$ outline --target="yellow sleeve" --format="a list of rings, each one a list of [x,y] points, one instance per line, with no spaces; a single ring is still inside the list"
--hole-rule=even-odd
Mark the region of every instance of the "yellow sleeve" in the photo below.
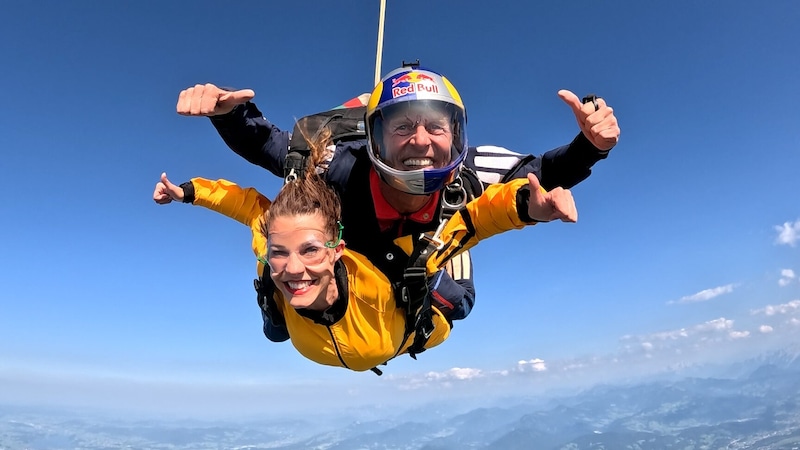
[[[266,238],[261,232],[260,228],[262,215],[271,207],[271,201],[266,197],[253,188],[243,188],[229,181],[220,179],[216,181],[200,178],[194,178],[190,181],[193,183],[195,198],[193,204],[204,207],[222,214],[250,227],[253,238],[252,247],[256,256],[262,256],[266,249]],[[261,267],[260,263],[258,269],[260,274]]]
[[[195,195],[194,205],[202,206],[222,214],[248,226],[261,217],[270,207],[271,201],[253,188],[243,188],[229,181],[222,179],[214,181],[202,178],[193,178],[191,181],[194,187]]]
[[[465,208],[453,215],[446,224],[440,235],[441,239],[445,244],[443,249],[432,254],[427,263],[427,270],[430,275],[442,268],[453,257],[472,247],[482,240],[509,230],[518,229],[530,224],[522,220],[517,213],[517,193],[519,189],[528,185],[528,180],[524,178],[500,184],[494,184],[487,187],[483,194],[467,204]],[[409,255],[419,236],[404,236],[394,241]]]

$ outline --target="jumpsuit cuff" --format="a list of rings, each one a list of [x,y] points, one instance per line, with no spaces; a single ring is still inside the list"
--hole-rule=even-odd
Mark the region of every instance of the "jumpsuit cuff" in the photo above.
[[[530,200],[530,186],[523,186],[517,191],[516,198],[516,203],[517,213],[520,219],[521,220],[527,223],[540,223],[541,221],[536,220],[530,217],[528,213],[528,208]]]
[[[183,203],[193,203],[195,199],[195,191],[194,186],[192,182],[185,182],[178,187],[182,188],[184,196],[183,199]]]

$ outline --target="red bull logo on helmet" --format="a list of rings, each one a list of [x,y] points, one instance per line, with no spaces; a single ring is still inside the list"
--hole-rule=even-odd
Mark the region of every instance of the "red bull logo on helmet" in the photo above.
[[[423,73],[413,72],[407,72],[392,79],[392,97],[394,98],[413,93],[420,93],[424,92],[431,93],[439,93],[439,87],[435,79],[429,75]]]

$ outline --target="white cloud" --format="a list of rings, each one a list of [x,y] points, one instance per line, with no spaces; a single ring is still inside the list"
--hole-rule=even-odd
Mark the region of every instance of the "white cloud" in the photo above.
[[[454,368],[450,370],[451,377],[461,380],[480,377],[482,376],[482,372],[480,369],[466,368]]]
[[[583,369],[587,367],[587,364],[579,361],[571,361],[573,362],[565,363],[561,368],[562,371],[572,371],[579,370]],[[611,360],[612,363],[616,362],[616,360]]]
[[[733,325],[734,321],[729,319],[719,318],[694,326],[695,330],[700,331],[718,331],[731,329]]]
[[[425,378],[430,381],[449,380],[464,380],[481,377],[483,376],[483,372],[479,369],[469,368],[452,368],[442,372],[429,372],[425,374]]]
[[[668,340],[675,340],[688,337],[688,331],[685,329],[679,329],[670,331],[653,333],[648,337],[652,338],[649,340],[659,340],[663,341]]]
[[[776,239],[776,243],[782,245],[788,245],[794,247],[800,237],[800,220],[793,222],[786,222],[781,226],[774,226],[775,230],[778,231],[778,236]]]
[[[454,368],[438,372],[419,373],[415,375],[392,377],[403,383],[394,383],[398,390],[423,392],[427,389],[454,392],[467,387],[479,391],[489,385],[509,388],[517,385],[518,377],[535,377],[537,387],[542,387],[589,380],[597,381],[607,377],[626,377],[636,373],[644,373],[650,370],[691,370],[694,364],[721,361],[744,352],[753,352],[789,332],[788,325],[792,325],[793,333],[800,329],[800,299],[782,304],[766,305],[759,310],[750,311],[752,315],[760,314],[765,321],[750,323],[755,317],[740,321],[723,317],[688,325],[684,327],[639,335],[621,336],[617,350],[607,354],[546,361],[540,358],[521,359],[506,370],[465,368]],[[736,286],[732,284],[704,291],[707,298],[731,291]],[[797,274],[785,268],[780,274],[797,279]],[[748,330],[743,330],[743,322]]]
[[[728,336],[732,339],[740,339],[749,337],[750,333],[749,331],[731,331]]]
[[[383,380],[391,381],[398,390],[407,392],[416,391],[423,392],[427,389],[433,389],[437,391],[464,386],[462,383],[471,383],[477,380],[491,381],[506,378],[510,373],[508,369],[498,370],[485,370],[473,368],[462,368],[457,367],[438,372],[432,371],[424,373],[416,373],[397,375],[389,374],[383,377]],[[480,384],[472,384],[472,386],[480,386]]]
[[[729,284],[727,285],[721,286],[709,289],[706,289],[691,295],[682,297],[682,298],[676,301],[671,301],[667,304],[681,303],[679,304],[707,301],[724,294],[732,292],[735,288],[735,284]]]
[[[784,304],[774,305],[768,305],[764,308],[755,310],[751,313],[756,314],[763,314],[767,316],[772,316],[778,314],[786,314],[793,313],[800,310],[800,300],[794,300]]]
[[[749,336],[750,332],[734,330],[734,321],[723,317],[694,325],[690,327],[653,333],[639,336],[626,335],[621,338],[622,345],[621,350],[630,355],[657,355],[664,351],[673,352],[677,349],[684,349],[688,348],[699,349],[711,344],[721,342],[730,339],[740,339]]]
[[[525,361],[523,360],[518,361],[517,366],[520,371],[527,371],[542,372],[547,370],[546,364],[544,360],[537,358]]]
[[[788,330],[787,324],[793,325],[793,333],[800,329],[800,299],[780,305],[767,305],[757,312],[765,316],[774,316],[782,321],[775,320],[752,324],[750,331],[737,329],[742,326],[739,321],[724,317],[693,324],[677,329],[639,335],[626,335],[620,338],[620,345],[616,351],[601,355],[588,355],[566,359],[545,360],[537,358],[519,360],[508,370],[461,368],[454,368],[440,372],[391,377],[402,383],[393,383],[395,388],[407,392],[446,392],[450,394],[468,389],[472,392],[480,392],[490,386],[497,389],[518,389],[520,377],[535,377],[537,389],[545,389],[553,386],[578,385],[583,382],[596,383],[605,380],[619,379],[662,371],[688,371],[697,370],[709,362],[723,362],[734,357],[738,358],[744,353],[755,353],[780,337]]]
[[[787,285],[792,282],[795,278],[795,274],[793,270],[791,269],[784,269],[782,270],[781,271],[781,277],[778,281],[778,284],[782,287],[786,286]]]

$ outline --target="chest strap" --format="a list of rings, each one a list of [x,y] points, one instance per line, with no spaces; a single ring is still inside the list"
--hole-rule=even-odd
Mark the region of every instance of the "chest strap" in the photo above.
[[[440,234],[448,219],[443,219],[434,233],[421,234],[409,259],[408,265],[404,271],[400,294],[400,306],[405,309],[406,323],[406,333],[407,339],[413,335],[413,342],[408,351],[409,355],[416,360],[416,354],[423,352],[428,341],[435,328],[433,321],[433,314],[427,280],[427,261],[434,251],[443,249],[444,244],[440,239]]]

